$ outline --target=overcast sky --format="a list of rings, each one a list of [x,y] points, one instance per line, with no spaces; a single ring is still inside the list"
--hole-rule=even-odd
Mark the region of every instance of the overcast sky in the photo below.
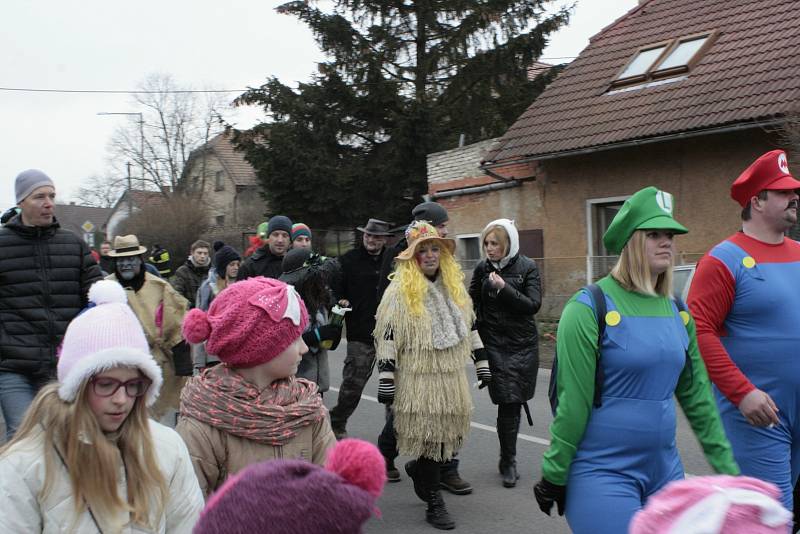
[[[272,74],[287,84],[307,80],[321,57],[309,31],[292,17],[275,13],[274,8],[283,2],[262,0],[191,0],[141,0],[134,2],[39,0],[19,0],[4,3],[0,25],[0,88],[132,90],[150,73],[169,73],[178,83],[200,89],[238,89],[259,85]],[[0,91],[0,184],[0,211],[14,204],[14,177],[26,168],[40,168],[55,180],[59,200],[65,203],[88,176],[101,175],[108,168],[106,146],[115,126],[127,117],[97,116],[97,112],[136,112],[128,94],[70,94]],[[588,43],[588,38],[638,4],[636,0],[579,0],[570,25],[553,36],[541,60],[576,56]],[[227,118],[242,127],[249,126],[259,114],[254,111]],[[550,59],[553,64],[564,60]]]

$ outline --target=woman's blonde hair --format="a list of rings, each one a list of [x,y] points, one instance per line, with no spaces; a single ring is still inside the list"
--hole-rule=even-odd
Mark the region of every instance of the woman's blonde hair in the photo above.
[[[671,261],[669,268],[657,277],[655,285],[653,283],[650,269],[646,254],[646,248],[647,230],[635,230],[623,248],[619,259],[610,274],[626,289],[647,295],[672,297],[673,289],[673,273],[674,257]]]
[[[398,261],[393,278],[397,280],[400,292],[403,296],[404,300],[412,315],[421,316],[424,312],[423,301],[428,288],[425,276],[421,270],[415,258],[404,261]],[[449,295],[460,308],[467,304],[468,298],[464,283],[464,274],[457,262],[446,246],[440,244],[440,273],[444,285]]]
[[[500,225],[494,225],[487,228],[481,233],[480,242],[480,252],[482,257],[486,258],[485,242],[490,234],[494,234],[497,240],[503,248],[503,257],[508,255],[510,248],[510,239],[506,228]]]
[[[156,460],[144,397],[137,398],[131,412],[121,426],[115,444],[105,436],[87,401],[89,381],[85,380],[81,387],[74,403],[64,402],[58,395],[58,383],[48,384],[38,393],[12,440],[0,449],[0,457],[11,453],[15,445],[29,437],[42,427],[44,431],[45,455],[45,482],[38,498],[44,499],[52,489],[58,462],[63,461],[70,477],[76,520],[87,505],[95,517],[106,519],[105,524],[113,523],[115,516],[121,512],[131,514],[131,522],[155,530],[163,514],[167,497],[167,484]],[[119,454],[123,460],[127,486],[127,503],[118,494]]]

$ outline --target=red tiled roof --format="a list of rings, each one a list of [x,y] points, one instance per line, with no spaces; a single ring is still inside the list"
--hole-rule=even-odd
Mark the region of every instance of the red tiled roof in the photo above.
[[[588,46],[537,99],[503,136],[499,148],[486,155],[485,163],[555,155],[583,149],[669,135],[769,120],[795,109],[800,98],[800,12],[797,0],[650,0],[632,10],[593,38]],[[641,46],[711,30],[718,30],[720,34],[685,79],[661,85],[608,94],[609,83]]]

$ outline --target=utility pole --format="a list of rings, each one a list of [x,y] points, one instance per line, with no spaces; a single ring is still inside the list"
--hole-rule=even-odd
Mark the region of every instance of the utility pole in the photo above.
[[[132,183],[131,174],[131,166],[132,166],[131,162],[126,162],[127,170],[127,179],[128,201],[128,214],[129,218],[132,216],[133,212]]]

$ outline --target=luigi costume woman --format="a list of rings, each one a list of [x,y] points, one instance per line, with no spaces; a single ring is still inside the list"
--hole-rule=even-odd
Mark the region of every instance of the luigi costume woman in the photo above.
[[[672,296],[673,235],[688,233],[672,216],[672,195],[649,186],[627,199],[602,238],[607,249],[621,256],[610,274],[597,282],[606,303],[605,327],[601,338],[591,293],[586,287],[573,296],[563,310],[557,334],[558,369],[557,374],[558,405],[551,428],[551,444],[542,462],[542,479],[533,490],[541,510],[550,514],[554,502],[574,533],[615,534],[627,532],[631,518],[651,496],[671,481],[685,477],[676,445],[676,415],[673,395],[677,398],[713,470],[722,474],[740,474],[713,398],[707,373],[697,347],[694,319],[677,305]],[[601,390],[595,401],[595,387]],[[603,372],[596,375],[597,364]]]

